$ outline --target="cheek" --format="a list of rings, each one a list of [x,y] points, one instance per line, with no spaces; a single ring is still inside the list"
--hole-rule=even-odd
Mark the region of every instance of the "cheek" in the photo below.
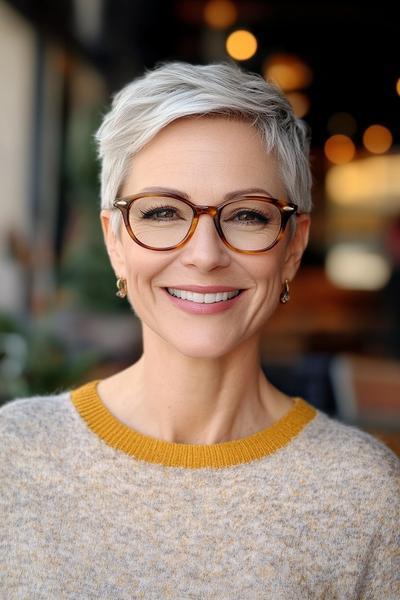
[[[276,247],[269,251],[263,256],[258,257],[254,256],[253,259],[256,258],[253,262],[248,262],[248,272],[253,274],[255,281],[268,285],[274,283],[276,279],[280,279],[283,267],[284,259],[284,247],[277,245]]]
[[[131,289],[132,293],[138,292],[138,288],[142,287],[144,283],[148,283],[151,279],[155,272],[151,261],[145,260],[139,256],[133,256],[129,261],[127,265],[128,283]]]
[[[280,271],[277,264],[272,262],[268,262],[267,264],[261,266],[253,271],[255,280],[257,281],[264,282],[272,281],[277,275]]]
[[[152,261],[146,257],[137,252],[131,252],[126,262],[126,269],[128,293],[128,300],[133,311],[140,320],[146,317],[146,307],[150,305],[151,284],[152,280],[156,274],[156,270]]]
[[[256,284],[255,297],[255,311],[262,323],[267,321],[279,305],[279,299],[282,289],[282,285],[283,277],[282,273],[284,258],[284,248],[277,247],[270,251],[271,254],[262,258],[262,260],[256,262],[250,267],[252,275]]]
[[[161,275],[166,268],[170,261],[167,256],[144,249],[136,248],[129,252],[127,256],[126,264],[128,283],[128,288],[130,293],[131,299],[138,303],[146,302],[145,298],[152,292],[152,287],[155,286]]]

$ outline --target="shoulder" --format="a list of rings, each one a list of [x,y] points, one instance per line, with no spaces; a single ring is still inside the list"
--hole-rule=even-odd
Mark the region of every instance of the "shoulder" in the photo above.
[[[48,435],[58,425],[62,425],[71,413],[69,407],[70,391],[64,391],[55,394],[43,395],[39,395],[11,400],[0,407],[0,438],[4,444],[8,445],[13,442],[33,440],[37,436],[41,434]]]
[[[393,510],[400,511],[400,459],[388,446],[370,434],[355,426],[344,423],[319,411],[307,436],[307,450],[313,458],[313,465],[319,478],[324,478],[325,483],[333,489],[342,489],[344,495],[348,494],[357,500],[370,504],[374,497],[386,506],[386,501],[391,502]]]
[[[322,442],[321,450],[330,456],[334,450],[333,456],[342,463],[351,464],[358,468],[375,466],[391,467],[396,470],[400,468],[400,458],[383,442],[369,433],[357,426],[344,423],[333,417],[327,415],[321,411],[317,411],[316,425],[314,435],[317,443]]]
[[[62,391],[54,394],[42,395],[13,399],[7,402],[0,407],[0,422],[4,423],[23,420],[53,414],[55,410],[65,403],[70,393],[69,391]]]

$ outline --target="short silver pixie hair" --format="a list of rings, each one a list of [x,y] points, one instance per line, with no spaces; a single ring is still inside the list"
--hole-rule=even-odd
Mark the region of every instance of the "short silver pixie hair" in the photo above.
[[[139,150],[167,125],[178,119],[190,116],[218,116],[248,121],[259,134],[267,152],[271,152],[276,158],[281,177],[289,200],[297,204],[300,212],[311,212],[312,206],[311,193],[312,179],[309,162],[309,129],[305,122],[295,117],[290,103],[278,87],[258,74],[245,71],[233,62],[221,62],[204,65],[195,65],[183,62],[159,62],[156,67],[129,83],[114,95],[110,111],[105,115],[101,125],[95,135],[101,167],[101,209],[112,209],[114,201],[119,194],[132,165],[132,159]],[[119,210],[114,210],[110,224],[116,236],[120,236],[121,215]]]

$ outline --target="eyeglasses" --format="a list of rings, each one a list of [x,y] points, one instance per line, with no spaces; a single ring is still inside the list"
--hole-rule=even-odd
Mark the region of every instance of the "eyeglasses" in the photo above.
[[[115,199],[113,206],[121,211],[126,229],[131,238],[141,246],[152,250],[165,251],[180,248],[193,236],[200,216],[206,214],[212,217],[217,231],[224,244],[234,251],[249,254],[267,251],[277,244],[282,237],[290,217],[298,211],[297,205],[275,198],[251,195],[228,201],[218,206],[199,206],[175,194],[143,192],[143,193]]]

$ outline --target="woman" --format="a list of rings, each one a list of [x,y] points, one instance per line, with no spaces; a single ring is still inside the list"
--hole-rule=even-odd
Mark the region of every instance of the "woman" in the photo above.
[[[260,367],[261,330],[274,311],[289,300],[290,288],[308,240],[311,205],[306,126],[295,117],[285,97],[270,83],[229,63],[198,66],[175,62],[161,64],[119,91],[97,134],[102,167],[102,200],[101,223],[120,298],[126,298],[143,325],[143,353],[139,361],[115,375],[51,397],[19,399],[2,408],[4,492],[2,588],[7,598],[211,598],[216,599],[399,598],[399,460],[389,449],[366,433],[335,421],[300,397],[290,398],[268,382]]]

